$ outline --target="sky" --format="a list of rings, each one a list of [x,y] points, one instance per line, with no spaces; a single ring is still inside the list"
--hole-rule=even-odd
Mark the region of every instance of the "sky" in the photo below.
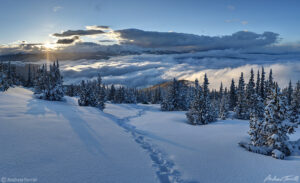
[[[290,79],[294,84],[300,77],[300,45],[299,0],[176,0],[16,0],[0,0],[0,20],[2,24],[0,30],[0,56],[2,60],[13,58],[42,63],[58,59],[62,61],[61,67],[66,83],[78,83],[83,79],[93,79],[100,71],[106,84],[114,84],[129,85],[135,87],[146,87],[175,78],[192,80],[203,77],[204,73],[208,74],[212,88],[218,88],[221,82],[228,85],[233,77],[237,82],[240,73],[244,71],[247,81],[251,68],[257,70],[264,66],[267,70],[274,69],[274,75],[281,86],[285,86]],[[25,57],[18,57],[19,53],[32,53],[37,57]]]
[[[258,33],[262,33],[265,31],[271,31],[279,34],[282,43],[289,42],[300,42],[300,36],[299,32],[300,28],[299,20],[300,14],[299,8],[300,6],[300,0],[250,0],[252,1],[241,0],[154,0],[77,0],[0,0],[0,21],[2,24],[0,31],[0,44],[6,44],[13,43],[17,41],[25,41],[33,43],[44,43],[52,40],[50,34],[68,30],[76,30],[83,29],[89,25],[105,25],[110,27],[115,30],[133,28],[150,31],[166,32],[170,31],[200,35],[216,36],[229,35],[239,31],[250,31]]]

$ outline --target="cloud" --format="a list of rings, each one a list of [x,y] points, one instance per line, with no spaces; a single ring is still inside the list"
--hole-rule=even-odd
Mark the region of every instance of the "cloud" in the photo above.
[[[52,8],[53,12],[61,11],[60,10],[64,8],[60,6],[55,6],[54,8],[53,6],[53,10]]]
[[[109,26],[99,25],[94,25],[90,26],[86,26],[86,29],[89,30],[110,30],[110,27]]]
[[[300,77],[300,54],[275,54],[249,53],[236,50],[213,50],[193,53],[161,55],[147,54],[110,57],[109,59],[89,60],[65,61],[61,62],[61,67],[64,78],[67,84],[74,83],[78,83],[83,79],[93,79],[100,72],[106,84],[116,84],[127,85],[133,87],[145,87],[171,80],[174,77],[181,79],[185,79],[193,81],[197,78],[202,81],[204,73],[208,73],[210,84],[210,88],[218,88],[221,82],[228,87],[232,78],[237,82],[241,72],[245,73],[245,81],[248,82],[250,69],[252,68],[255,70],[259,69],[264,65],[266,72],[272,67],[275,79],[283,88],[291,78],[294,84]]]
[[[57,37],[64,37],[79,36],[84,36],[93,35],[106,33],[102,30],[67,30],[69,31],[64,31],[61,33],[56,33],[52,34],[52,36]]]
[[[199,51],[203,50],[226,49],[236,49],[254,47],[260,47],[270,45],[278,42],[279,38],[278,34],[271,32],[266,32],[259,34],[252,32],[239,31],[231,35],[223,36],[202,36],[191,34],[180,33],[172,32],[161,32],[145,31],[137,29],[126,29],[122,30],[114,31],[120,34],[121,44],[127,44],[134,45],[146,48],[170,49],[173,50],[195,50]]]
[[[75,42],[77,40],[79,40],[79,36],[75,36],[71,38],[59,39],[58,39],[56,43],[59,44],[71,44]]]

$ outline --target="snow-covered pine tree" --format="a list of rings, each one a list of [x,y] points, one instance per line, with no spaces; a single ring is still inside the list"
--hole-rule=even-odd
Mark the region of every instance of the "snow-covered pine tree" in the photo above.
[[[204,99],[203,92],[201,86],[199,86],[199,83],[197,79],[195,81],[194,98],[192,102],[189,110],[186,114],[188,121],[189,124],[195,125],[200,124],[204,124],[203,113],[203,109]]]
[[[168,88],[166,95],[164,98],[162,103],[161,104],[161,110],[164,111],[173,111],[180,110],[179,107],[180,95],[179,90],[179,86],[178,81],[174,78],[172,83],[171,84]]]
[[[109,91],[108,100],[112,102],[114,102],[115,93],[116,91],[114,86],[112,83],[110,90]]]
[[[207,75],[205,72],[203,86],[202,85],[203,90],[203,98],[204,98],[202,118],[203,120],[203,124],[206,124],[215,121],[216,119],[215,109],[213,109],[211,103],[210,99],[210,95],[208,86],[209,84],[207,76]]]
[[[257,78],[255,86],[255,90],[256,94],[260,95],[260,73],[258,69],[257,74]]]
[[[272,93],[272,88],[273,90],[275,83],[274,85],[273,76],[272,69],[270,69],[269,74],[269,78],[267,82],[266,83],[266,94],[269,95],[270,95],[271,91]]]
[[[220,119],[225,120],[227,118],[228,114],[228,105],[227,105],[228,103],[226,95],[222,95],[221,103],[220,107],[219,118],[222,118]]]
[[[291,80],[290,79],[289,84],[287,91],[287,97],[288,105],[291,105],[293,92],[293,89]]]
[[[263,100],[265,100],[266,96],[265,85],[265,74],[264,67],[262,67],[261,77],[260,84],[260,95]]]
[[[234,79],[232,79],[230,89],[230,94],[229,99],[230,97],[229,104],[229,108],[232,112],[236,106],[237,101],[237,97],[235,84]]]
[[[52,66],[50,64],[50,72],[48,78],[49,76],[50,83],[50,87],[48,92],[49,92],[48,98],[46,98],[46,100],[61,101],[64,96],[63,82],[63,78],[61,75],[59,67],[59,63],[57,59],[56,63],[55,61]]]
[[[243,72],[242,72],[240,77],[239,82],[237,94],[238,99],[237,102],[237,106],[235,108],[235,114],[238,119],[247,119],[247,105],[245,95],[245,85],[244,81]]]
[[[296,85],[292,94],[292,98],[291,105],[289,107],[289,118],[291,122],[296,124],[299,125],[300,123],[300,82],[299,80],[296,84]]]
[[[7,78],[4,65],[2,61],[0,64],[0,91],[5,91],[9,88],[9,84]]]
[[[161,90],[160,85],[159,87],[155,89],[153,95],[152,96],[151,103],[153,104],[157,104],[161,103]]]
[[[130,88],[126,88],[125,92],[124,101],[126,103],[130,103],[134,104],[137,103],[137,98],[134,92],[134,89]]]
[[[87,106],[89,105],[90,95],[91,91],[89,89],[91,88],[89,88],[84,80],[82,80],[80,87],[79,95],[78,104],[78,105],[83,106]]]
[[[46,94],[45,93],[44,91],[46,90],[46,82],[48,82],[47,78],[47,74],[46,67],[47,67],[44,63],[42,66],[37,69],[36,77],[34,79],[34,94],[40,98],[45,98],[42,95]]]
[[[178,109],[176,110],[184,111],[188,109],[188,100],[187,102],[188,89],[187,85],[183,82],[185,81],[179,82],[178,80],[178,95],[179,93],[178,100]]]
[[[96,98],[96,104],[95,108],[96,107],[103,111],[105,107],[105,96],[106,98],[105,91],[105,86],[102,86],[102,79],[100,74],[98,74],[96,84],[96,89],[94,91]]]
[[[125,97],[125,91],[124,87],[119,87],[116,91],[116,93],[114,97],[114,102],[117,103],[124,103]]]
[[[288,140],[289,138],[287,134],[293,132],[296,124],[290,122],[288,118],[287,111],[286,103],[283,97],[277,84],[276,83],[268,96],[266,102],[265,112],[265,116],[263,126],[263,130],[262,134],[264,134],[266,138],[265,144],[272,150],[272,157],[283,159],[285,155],[289,155],[290,151],[288,147]]]
[[[31,68],[31,64],[29,64],[28,67],[28,72],[27,76],[26,87],[32,87],[33,86],[32,77]]]
[[[263,147],[265,144],[265,138],[262,130],[262,126],[263,122],[262,119],[260,119],[255,111],[253,111],[252,113],[251,111],[249,124],[250,130],[249,128],[248,134],[250,135],[251,145],[259,147]]]

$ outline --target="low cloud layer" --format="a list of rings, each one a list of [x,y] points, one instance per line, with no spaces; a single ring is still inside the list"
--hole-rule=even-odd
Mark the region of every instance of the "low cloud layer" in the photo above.
[[[66,83],[78,83],[83,79],[92,79],[96,77],[97,73],[101,73],[106,84],[115,84],[128,85],[134,87],[145,87],[171,80],[174,77],[181,79],[185,79],[193,81],[197,78],[202,81],[204,73],[207,73],[210,81],[210,88],[218,88],[221,82],[228,87],[232,78],[237,82],[241,72],[245,73],[245,81],[248,82],[249,74],[251,67],[255,70],[259,69],[264,65],[266,72],[272,67],[275,79],[279,82],[280,86],[286,86],[290,79],[295,83],[300,77],[300,54],[293,55],[287,54],[280,55],[256,54],[250,54],[237,51],[219,51],[209,51],[205,52],[181,54],[163,55],[155,55],[149,54],[113,57],[107,60],[97,60],[99,61],[89,60],[67,61],[61,62],[62,72],[64,76]]]

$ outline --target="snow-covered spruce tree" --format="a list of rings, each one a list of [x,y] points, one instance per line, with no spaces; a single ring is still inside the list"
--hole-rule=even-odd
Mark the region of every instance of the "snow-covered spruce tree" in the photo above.
[[[55,61],[52,66],[50,64],[50,77],[49,75],[50,83],[49,98],[47,98],[47,100],[58,101],[62,100],[62,99],[64,96],[63,83],[63,79],[61,75],[59,67],[59,63],[57,59],[56,63]]]
[[[115,89],[114,85],[112,84],[110,89],[109,92],[108,96],[108,100],[112,102],[114,101],[115,93],[116,90]]]
[[[9,85],[5,71],[4,65],[1,61],[0,66],[0,91],[6,91],[9,87]]]
[[[220,119],[225,120],[227,118],[228,114],[228,103],[226,95],[223,95],[221,101],[219,116],[219,118],[222,118]]]
[[[171,84],[168,88],[166,95],[164,98],[162,103],[161,104],[161,110],[164,111],[175,111],[180,110],[179,106],[180,100],[179,85],[178,81],[174,78],[172,83]]]
[[[246,119],[250,119],[250,113],[254,111],[256,107],[255,98],[257,97],[256,95],[255,88],[254,77],[254,73],[253,69],[251,69],[250,74],[250,78],[246,88],[246,95],[245,93],[246,101],[246,109],[247,107],[245,117]]]
[[[250,135],[251,145],[259,147],[263,147],[265,143],[264,135],[262,130],[262,126],[263,120],[259,118],[258,117],[257,113],[254,112],[256,111],[252,111],[250,114],[250,119],[249,124],[250,130],[249,128],[248,134]],[[265,153],[264,153],[262,154],[267,154]]]
[[[137,103],[137,98],[136,96],[133,88],[126,88],[125,92],[124,101],[126,103],[130,103],[134,104]]]
[[[273,80],[273,74],[272,69],[270,69],[269,74],[269,78],[267,82],[266,83],[266,95],[270,95],[270,92],[271,94],[273,87],[274,89],[275,84]]]
[[[213,109],[212,105],[211,105],[209,89],[208,86],[209,84],[206,72],[204,76],[203,89],[204,104],[203,109],[203,119],[204,124],[210,123],[211,122],[216,121],[216,117],[215,109]]]
[[[28,68],[27,80],[25,86],[28,87],[32,87],[33,86],[32,77],[31,69],[31,65],[29,63]]]
[[[125,91],[124,87],[119,87],[116,91],[114,98],[114,102],[117,103],[124,103],[125,99]]]
[[[189,124],[195,125],[200,124],[204,124],[203,113],[203,109],[204,99],[203,92],[201,86],[199,86],[199,83],[197,79],[195,81],[194,98],[192,102],[189,110],[186,114],[188,121]]]
[[[259,69],[257,73],[257,78],[256,82],[255,87],[256,94],[260,95],[260,74]]]
[[[291,122],[296,124],[299,125],[300,123],[300,82],[299,80],[296,84],[296,85],[292,94],[291,106],[290,104],[289,108],[289,118]]]
[[[82,80],[80,87],[80,88],[79,94],[78,105],[83,106],[87,106],[89,105],[91,90],[90,92],[90,87],[88,86],[84,80]]]
[[[272,156],[275,158],[283,159],[285,155],[289,155],[290,153],[288,141],[289,138],[287,134],[293,132],[296,125],[290,122],[288,118],[287,111],[286,103],[280,91],[279,87],[275,84],[268,97],[267,96],[265,111],[265,116],[263,126],[263,130],[262,134],[264,134],[266,138],[265,144],[272,150]]]
[[[235,116],[239,119],[247,119],[247,105],[245,95],[245,85],[244,81],[243,72],[242,72],[240,77],[239,82],[237,93],[238,100],[237,101],[237,106],[235,108]]]
[[[155,89],[151,99],[151,103],[154,104],[160,104],[162,99],[160,98],[162,98],[161,95],[161,90],[160,85],[159,87]]]
[[[100,110],[104,110],[105,106],[105,96],[106,98],[105,91],[105,86],[102,85],[102,79],[100,74],[99,73],[97,79],[96,83],[96,87],[93,92],[96,99],[96,102],[95,107],[99,108]]]
[[[262,99],[265,100],[266,98],[265,83],[265,74],[264,67],[262,67],[261,77],[260,84],[260,92],[259,93]]]
[[[234,79],[232,79],[230,89],[230,95],[229,99],[230,97],[229,104],[229,108],[232,112],[236,106],[237,101],[237,97],[235,84]]]
[[[34,79],[34,93],[37,97],[38,94],[40,99],[41,96],[45,94],[46,87],[47,83],[45,82],[48,82],[47,77],[47,73],[46,66],[44,63],[42,66],[37,69],[36,77]]]
[[[60,73],[58,60],[51,65],[50,66],[50,70],[48,73],[47,69],[47,65],[43,65],[39,70],[37,73],[37,77],[35,81],[35,90],[34,92],[36,96],[37,97],[41,99],[54,101],[58,101],[62,100],[63,96],[64,96],[63,83],[62,77]]]
[[[287,91],[287,95],[288,105],[291,105],[293,92],[293,89],[291,80],[290,79],[289,85]]]

